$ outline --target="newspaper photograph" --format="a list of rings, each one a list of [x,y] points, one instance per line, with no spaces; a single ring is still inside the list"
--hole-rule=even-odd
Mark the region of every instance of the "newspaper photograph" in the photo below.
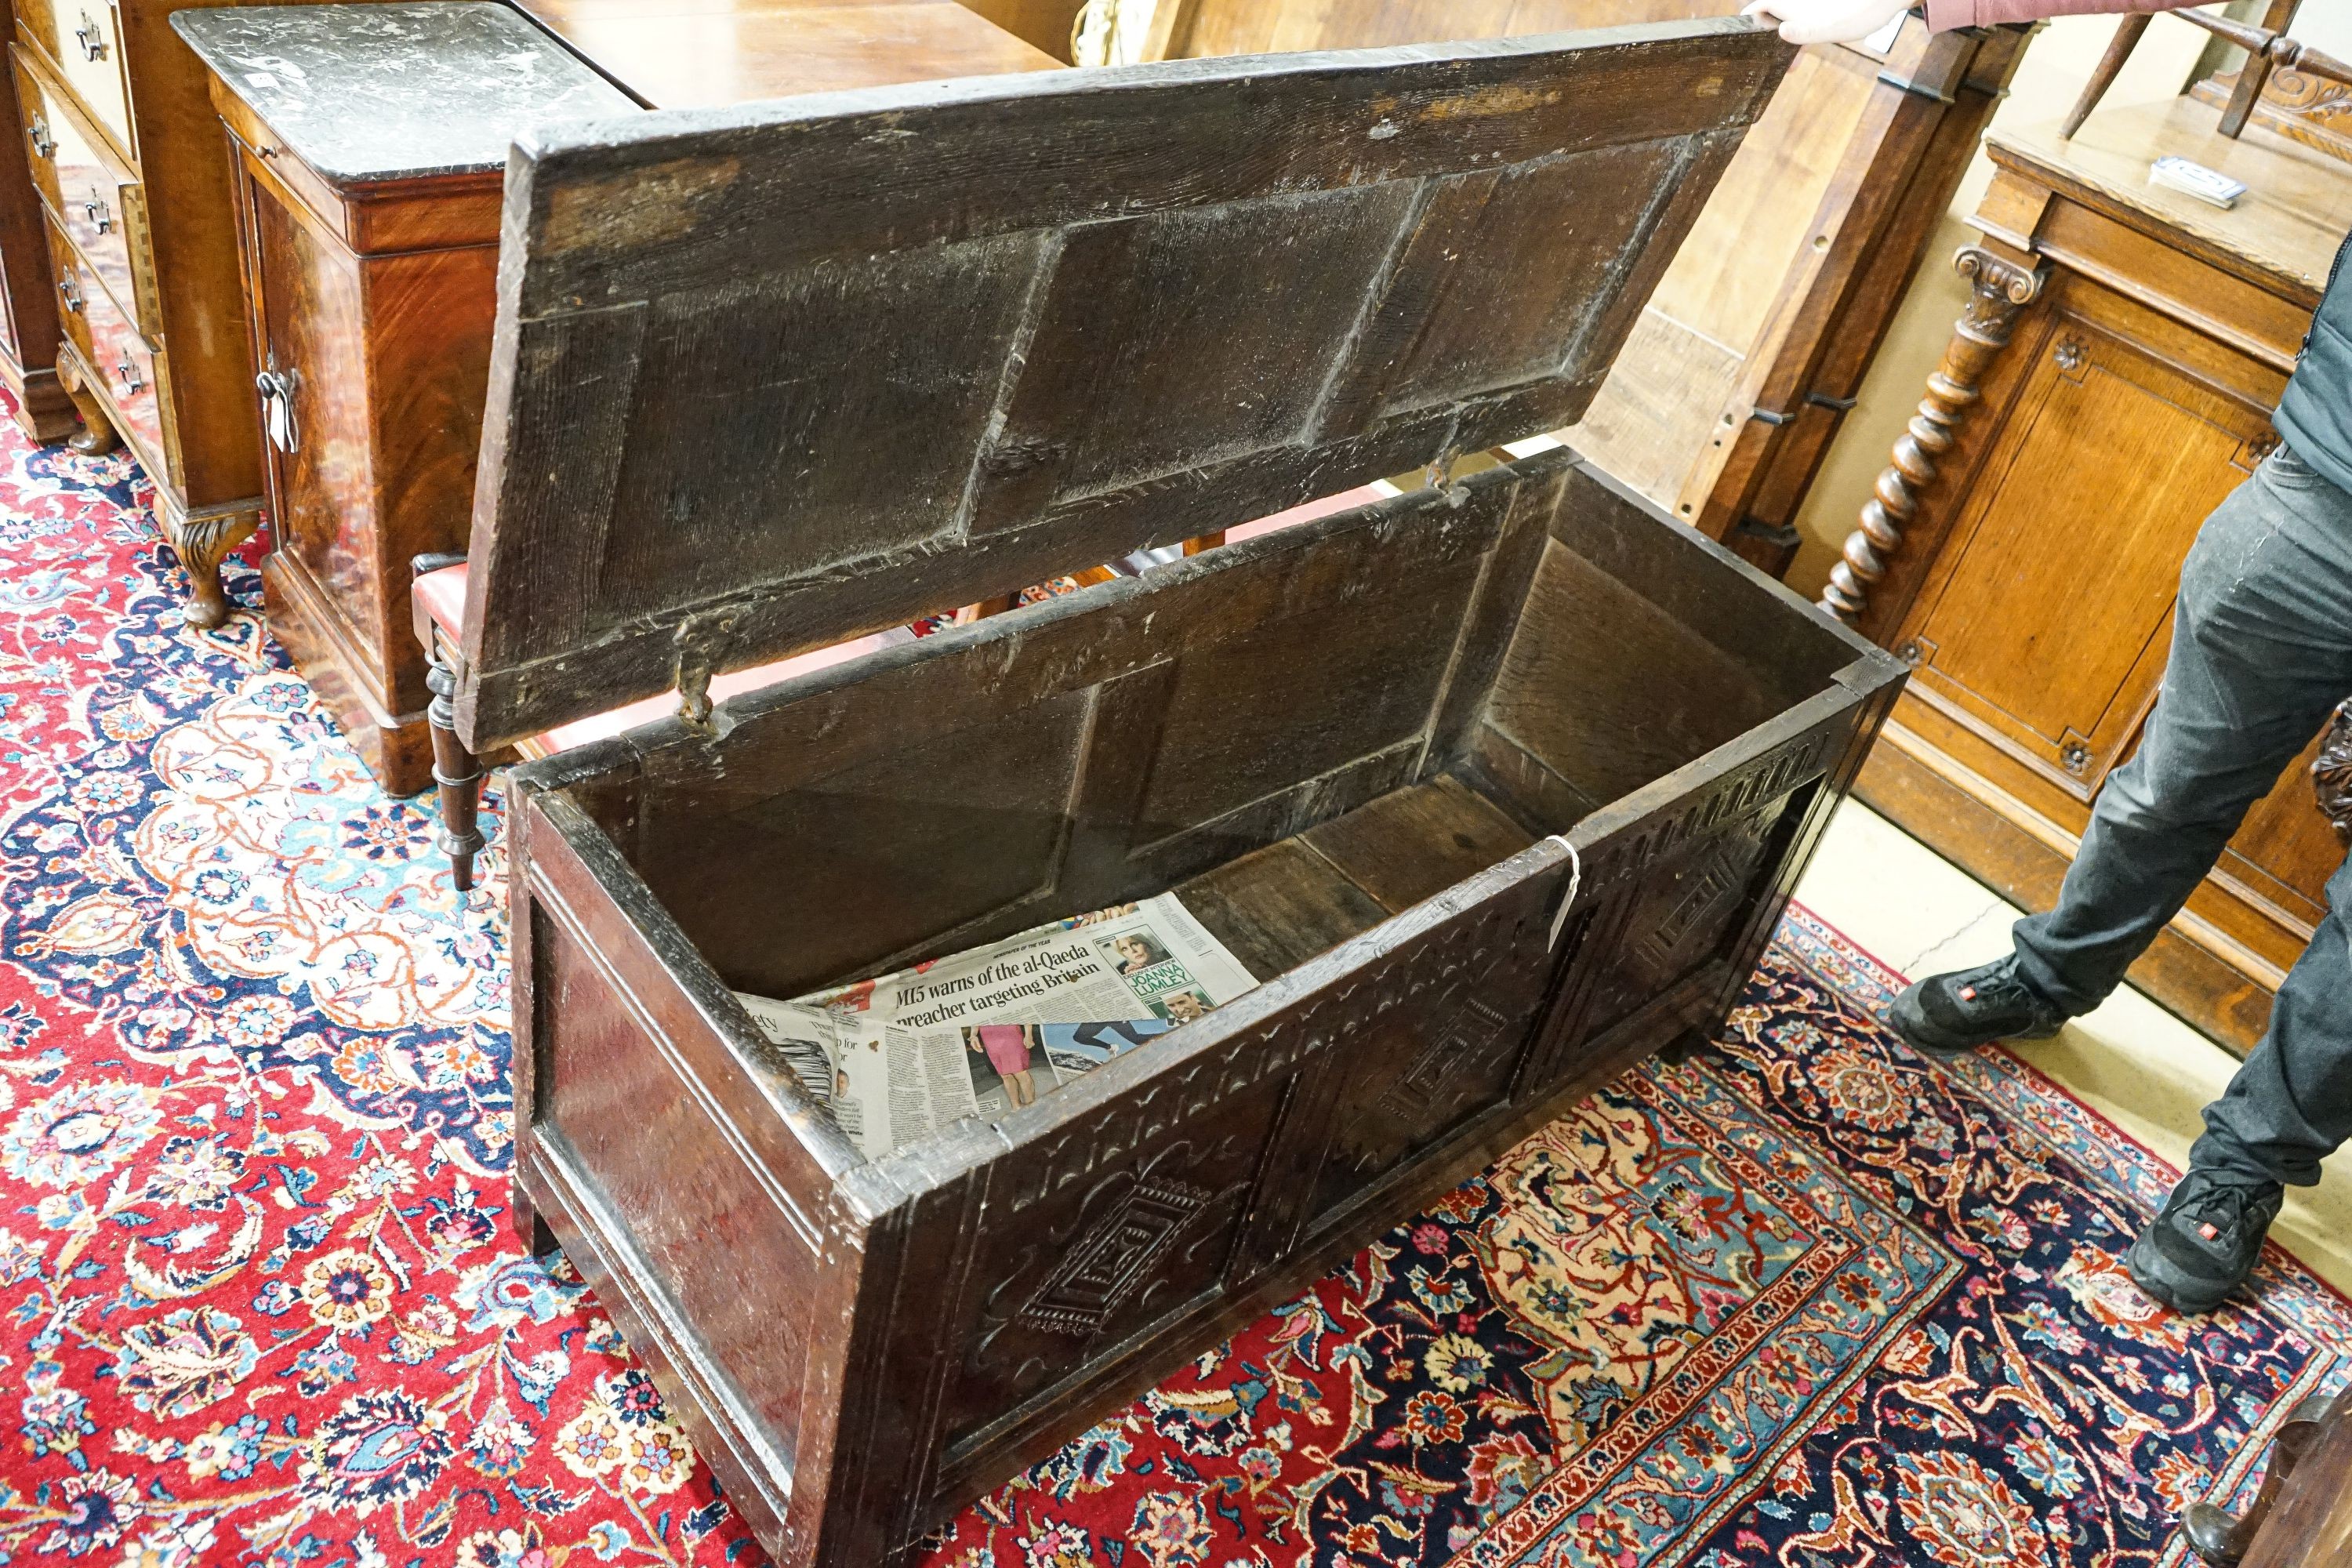
[[[969,1116],[997,1117],[1034,1103],[1040,1095],[1255,988],[1255,979],[1169,893],[1045,926],[971,952],[790,1002],[743,995],[744,1004],[813,1097],[825,1105],[865,1155],[873,1159]]]

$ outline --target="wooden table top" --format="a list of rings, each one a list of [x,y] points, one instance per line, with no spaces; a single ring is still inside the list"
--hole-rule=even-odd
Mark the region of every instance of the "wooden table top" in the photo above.
[[[961,77],[1062,68],[1062,63],[951,0],[515,0],[520,9],[553,31],[641,101],[656,108],[709,107],[811,92]]]
[[[2092,115],[2071,142],[2060,138],[2056,122],[1987,135],[1986,148],[1997,166],[2146,217],[2194,237],[2269,276],[2284,292],[2317,300],[2352,222],[2352,165],[2255,127],[2236,142],[2218,134],[2218,108],[2186,98],[2103,110]],[[2151,163],[2174,154],[2242,181],[2251,188],[2233,209],[2221,209],[2148,181]]]

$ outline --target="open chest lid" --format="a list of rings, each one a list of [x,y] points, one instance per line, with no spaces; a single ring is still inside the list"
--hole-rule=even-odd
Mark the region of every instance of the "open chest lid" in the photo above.
[[[539,128],[516,145],[507,177],[498,319],[476,502],[457,726],[481,751],[672,689],[698,694],[712,673],[773,660],[1576,421],[1792,51],[1753,24],[1716,19],[1506,41],[1197,61],[925,84]]]

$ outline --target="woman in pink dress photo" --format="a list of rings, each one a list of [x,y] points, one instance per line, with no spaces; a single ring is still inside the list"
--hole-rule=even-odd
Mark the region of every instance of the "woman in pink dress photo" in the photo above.
[[[1032,1029],[1022,1025],[982,1025],[967,1031],[967,1038],[973,1052],[983,1055],[1003,1083],[1012,1108],[1017,1110],[1035,1102],[1037,1093],[1031,1069]]]

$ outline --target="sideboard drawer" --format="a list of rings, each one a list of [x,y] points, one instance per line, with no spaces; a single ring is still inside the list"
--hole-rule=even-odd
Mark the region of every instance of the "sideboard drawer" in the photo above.
[[[123,75],[121,19],[118,8],[103,0],[19,0],[16,12],[21,30],[58,67],[64,83],[91,117],[112,137],[120,153],[135,158],[137,151]]]
[[[42,229],[50,255],[60,323],[68,339],[87,362],[92,353],[89,310],[89,295],[103,292],[93,273],[67,239],[54,213],[44,211]]]
[[[150,338],[161,334],[161,312],[148,244],[144,192],[135,173],[124,165],[31,52],[19,46],[11,51],[33,173],[43,197],[101,283]]]
[[[51,213],[47,226],[62,307],[60,316],[72,345],[92,374],[88,379],[121,433],[131,438],[142,463],[156,473],[171,471],[157,383],[163,374],[163,358],[95,277],[88,262],[66,238],[57,217]]]
[[[162,354],[149,345],[135,325],[108,294],[101,290],[90,295],[88,307],[91,342],[91,363],[122,428],[159,460],[166,454],[159,388],[163,374]]]

